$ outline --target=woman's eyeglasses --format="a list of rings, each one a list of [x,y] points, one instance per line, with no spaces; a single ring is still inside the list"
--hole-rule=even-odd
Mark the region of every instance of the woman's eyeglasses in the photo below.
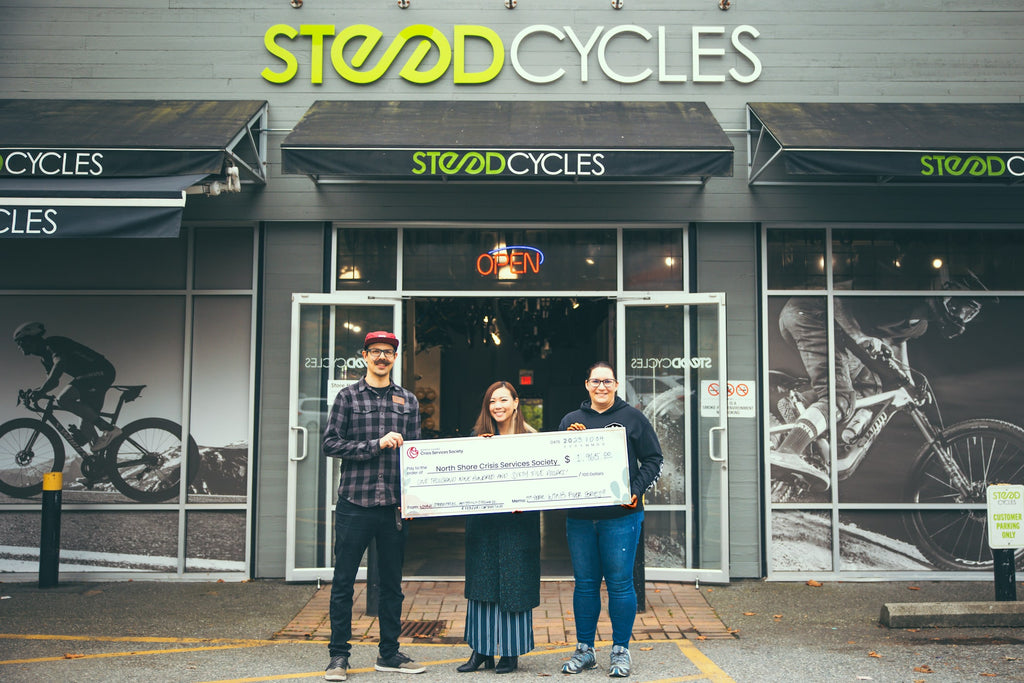
[[[598,388],[599,386],[603,386],[607,388],[611,388],[616,383],[616,379],[588,379],[587,384],[592,388]]]

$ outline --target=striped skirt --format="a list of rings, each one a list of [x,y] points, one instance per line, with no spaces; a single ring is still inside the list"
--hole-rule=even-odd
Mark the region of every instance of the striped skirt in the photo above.
[[[478,601],[470,599],[468,603],[465,630],[465,639],[474,651],[484,655],[517,656],[530,652],[534,647],[534,639],[532,619],[532,611],[520,612],[509,612],[501,611],[496,603]]]

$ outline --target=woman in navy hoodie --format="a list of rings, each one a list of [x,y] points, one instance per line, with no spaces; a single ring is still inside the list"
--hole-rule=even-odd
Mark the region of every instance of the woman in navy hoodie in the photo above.
[[[637,608],[637,600],[633,582],[633,567],[643,519],[643,495],[660,476],[663,459],[659,442],[653,428],[644,415],[616,395],[618,385],[614,370],[608,363],[598,362],[589,369],[585,384],[589,397],[578,409],[563,416],[558,430],[577,430],[624,426],[626,431],[631,497],[629,504],[568,510],[567,537],[575,580],[573,602],[578,642],[574,654],[562,667],[562,673],[574,674],[597,666],[594,644],[601,606],[600,585],[604,578],[609,598],[608,612],[612,625],[613,645],[610,657],[609,676],[628,677],[631,665],[629,646]]]

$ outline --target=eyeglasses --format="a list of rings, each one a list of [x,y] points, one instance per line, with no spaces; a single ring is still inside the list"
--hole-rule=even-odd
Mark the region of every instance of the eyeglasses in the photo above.
[[[587,384],[592,388],[597,388],[601,386],[608,388],[610,388],[616,384],[616,379],[588,379]]]
[[[383,357],[389,360],[394,359],[396,355],[395,350],[389,349],[367,349],[366,352],[369,357],[373,359],[378,359]]]

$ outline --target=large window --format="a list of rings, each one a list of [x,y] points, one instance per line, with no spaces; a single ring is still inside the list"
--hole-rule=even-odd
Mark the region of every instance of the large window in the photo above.
[[[766,288],[764,341],[767,352],[767,395],[766,474],[770,498],[770,572],[907,573],[992,569],[985,522],[985,487],[995,483],[1024,484],[1024,429],[1020,428],[1019,387],[1024,377],[1024,360],[1014,344],[1024,330],[1023,281],[1015,264],[1024,238],[1023,230],[920,228],[915,229],[810,227],[765,229]]]
[[[39,485],[44,471],[63,470],[61,571],[89,573],[245,573],[252,409],[255,231],[251,227],[185,229],[179,239],[38,240],[6,243],[0,253],[0,328],[6,336],[27,321],[43,324],[45,346],[25,354],[11,341],[0,345],[3,371],[0,381],[0,469],[0,523],[9,551],[0,554],[0,571],[20,572],[38,551],[38,525]],[[104,376],[101,418],[124,431],[107,449],[94,454],[82,417],[56,404],[49,420],[48,400],[15,403],[19,390],[40,388],[59,354],[66,354],[59,382],[49,394],[66,399],[71,393],[88,394],[97,372]],[[82,358],[72,357],[79,344],[92,350]]]

